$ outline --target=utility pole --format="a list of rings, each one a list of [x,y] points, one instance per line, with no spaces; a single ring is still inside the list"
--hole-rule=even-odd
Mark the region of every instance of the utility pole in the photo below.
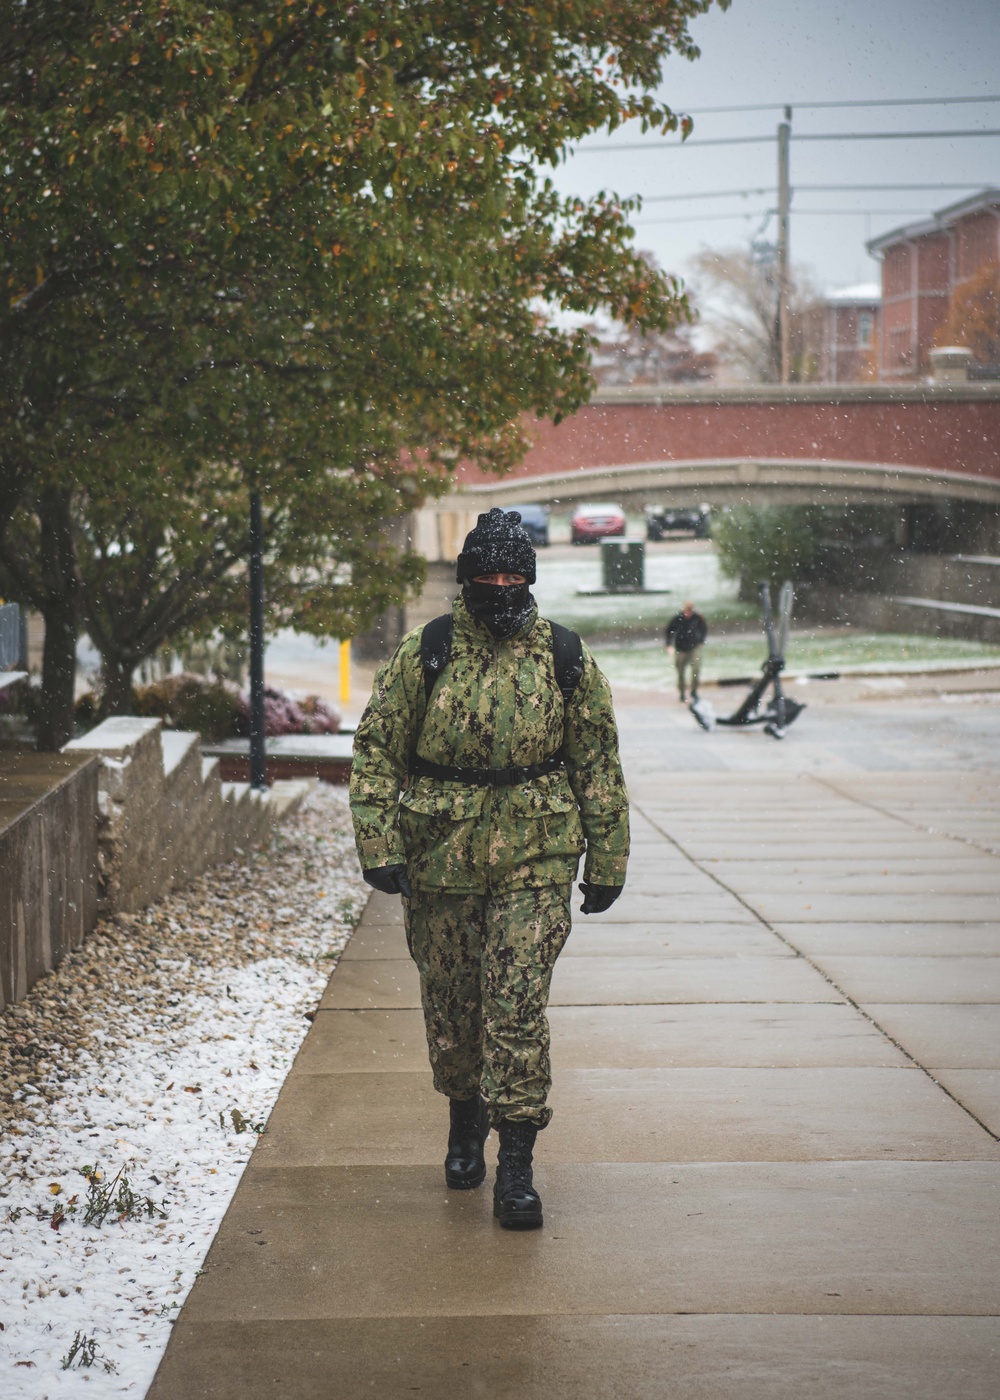
[[[249,777],[253,789],[267,789],[266,766],[264,692],[264,606],[263,573],[263,533],[261,499],[259,491],[253,488],[250,495],[250,548],[249,571],[250,610],[249,623],[250,660],[249,669],[250,697],[249,753]]]
[[[790,106],[785,106],[785,119],[778,127],[778,318],[780,369],[781,384],[788,384],[790,376],[789,351],[789,212],[790,206],[789,151],[792,110]]]

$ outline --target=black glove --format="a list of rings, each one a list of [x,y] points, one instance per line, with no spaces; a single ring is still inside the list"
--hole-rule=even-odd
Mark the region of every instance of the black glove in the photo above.
[[[412,889],[407,873],[405,865],[399,863],[362,871],[364,881],[380,892],[391,895],[400,894],[407,899],[412,897]]]
[[[578,887],[585,898],[580,911],[585,914],[599,913],[608,910],[621,894],[624,886],[611,887],[598,885],[583,881]]]

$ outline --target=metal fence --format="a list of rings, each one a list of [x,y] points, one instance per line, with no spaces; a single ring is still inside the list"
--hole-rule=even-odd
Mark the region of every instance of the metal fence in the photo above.
[[[0,671],[14,670],[22,660],[23,641],[19,606],[13,604],[0,604]]]

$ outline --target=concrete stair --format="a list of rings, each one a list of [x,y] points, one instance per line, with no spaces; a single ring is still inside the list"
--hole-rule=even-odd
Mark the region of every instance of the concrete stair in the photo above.
[[[211,865],[243,854],[267,838],[277,823],[295,812],[317,779],[283,780],[267,791],[255,791],[246,783],[222,783],[218,759],[204,757],[197,733],[165,730],[159,718],[115,717],[65,747],[74,754],[99,757],[100,912],[135,912],[169,891],[184,885]]]

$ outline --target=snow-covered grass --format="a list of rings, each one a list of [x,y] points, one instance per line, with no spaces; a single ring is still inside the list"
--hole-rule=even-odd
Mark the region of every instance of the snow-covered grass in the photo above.
[[[55,1400],[83,1394],[142,1397],[152,1378],[172,1322],[196,1274],[306,1030],[312,1010],[365,902],[343,791],[322,786],[266,847],[239,864],[219,867],[140,916],[107,922],[19,1005],[0,1015],[0,1072],[5,1092],[0,1103],[0,1394],[19,1400]],[[86,1208],[111,1187],[112,1208],[102,1224],[85,1223]]]
[[[787,676],[836,671],[842,674],[890,674],[971,669],[1000,665],[1000,647],[958,640],[898,634],[880,634],[834,629],[792,633],[787,646]],[[676,686],[674,666],[660,641],[637,641],[629,645],[592,643],[595,656],[611,683],[672,692]],[[767,652],[763,633],[753,636],[710,637],[704,649],[702,675],[704,680],[757,675]]]
[[[689,597],[709,621],[710,638],[704,654],[703,677],[707,680],[757,674],[767,650],[761,627],[752,625],[760,618],[759,605],[737,601],[737,584],[723,576],[710,542],[657,543],[646,549],[646,587],[671,590],[666,594],[581,597],[580,590],[601,586],[601,562],[598,548],[538,551],[538,578],[533,590],[542,614],[578,630],[585,637],[612,683],[667,691],[675,688],[674,671],[662,645],[662,628]],[[971,668],[1000,664],[1000,647],[924,635],[879,634],[844,628],[795,629],[788,645],[788,674],[835,671],[845,674],[879,674]],[[738,620],[739,630],[728,636],[719,636],[721,625]]]
[[[538,551],[537,580],[532,590],[543,615],[573,628],[586,637],[618,630],[625,632],[660,629],[679,611],[685,598],[694,599],[700,611],[711,621],[752,618],[758,614],[757,606],[737,601],[738,584],[722,576],[717,557],[708,543],[682,548],[668,544],[647,546],[645,572],[646,594],[582,596],[580,591],[602,587],[602,565],[599,545],[574,548],[569,558],[557,550],[551,554],[544,550]]]

